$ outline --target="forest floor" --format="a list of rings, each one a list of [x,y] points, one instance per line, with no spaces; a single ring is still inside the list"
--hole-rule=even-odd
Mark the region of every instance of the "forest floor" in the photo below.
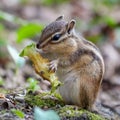
[[[39,38],[40,34],[37,34],[31,37],[31,30],[39,28],[34,25],[33,29],[24,25],[31,23],[40,25],[39,30],[42,29],[46,25],[53,21],[59,16],[64,14],[65,19],[69,20],[73,18],[76,20],[76,28],[78,32],[82,34],[85,38],[90,40],[96,44],[99,47],[104,59],[106,68],[105,73],[99,94],[97,100],[97,105],[99,110],[103,116],[108,118],[111,120],[120,120],[120,61],[119,63],[120,57],[120,17],[119,15],[120,11],[119,2],[117,5],[117,2],[111,5],[99,3],[95,6],[95,2],[90,2],[87,0],[77,0],[79,1],[71,0],[66,2],[62,2],[50,5],[45,5],[41,3],[37,0],[33,2],[32,0],[24,2],[20,2],[19,0],[10,0],[13,2],[9,3],[8,1],[1,0],[0,3],[0,120],[32,120],[33,118],[34,109],[33,105],[28,104],[25,99],[29,88],[36,90],[42,89],[43,90],[49,89],[50,82],[44,81],[37,75],[33,69],[31,62],[29,60],[17,59],[18,55],[23,48],[27,45],[33,42],[37,42]],[[76,120],[90,120],[84,115],[80,118],[79,116]],[[42,108],[46,110],[49,106],[45,106],[40,108]],[[24,31],[23,33],[20,31]]]

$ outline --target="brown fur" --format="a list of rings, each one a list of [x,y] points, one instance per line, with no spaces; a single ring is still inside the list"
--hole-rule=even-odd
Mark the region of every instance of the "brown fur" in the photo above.
[[[102,80],[102,79],[104,72],[104,64],[103,59],[98,48],[92,43],[86,40],[82,37],[77,35],[72,31],[74,27],[75,21],[72,20],[72,21],[68,23],[62,20],[58,20],[49,25],[44,29],[39,42],[38,43],[38,48],[43,43],[48,43],[41,47],[43,51],[43,55],[45,55],[48,59],[53,60],[57,59],[58,61],[58,69],[56,72],[60,81],[61,81],[65,84],[59,88],[59,91],[62,96],[64,101],[68,104],[72,104],[77,105],[83,108],[91,110],[97,96]],[[60,41],[55,43],[56,44],[52,44],[50,40],[46,42],[47,39],[51,36],[57,32],[61,32],[59,31],[63,32],[64,31],[63,35]]]

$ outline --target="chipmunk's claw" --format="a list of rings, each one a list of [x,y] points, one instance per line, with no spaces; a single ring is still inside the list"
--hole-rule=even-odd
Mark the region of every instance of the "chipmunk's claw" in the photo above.
[[[58,61],[59,60],[54,60],[50,62],[49,65],[50,66],[49,70],[55,72],[57,71]]]

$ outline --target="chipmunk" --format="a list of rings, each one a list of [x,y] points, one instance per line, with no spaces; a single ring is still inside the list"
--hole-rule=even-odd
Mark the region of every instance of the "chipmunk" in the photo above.
[[[98,93],[102,80],[104,72],[104,64],[103,59],[99,50],[94,44],[86,40],[82,37],[81,36],[76,34],[74,29],[75,25],[75,20],[71,20],[70,22],[66,22],[63,18],[63,16],[60,16],[53,22],[47,26],[45,28],[42,32],[39,42],[35,45],[38,50],[42,50],[41,54],[50,60],[50,68],[51,70],[55,70],[59,80],[63,82],[63,85],[59,87],[59,92],[63,98],[63,99],[67,104],[71,104],[79,106],[81,108],[90,110],[92,109]]]

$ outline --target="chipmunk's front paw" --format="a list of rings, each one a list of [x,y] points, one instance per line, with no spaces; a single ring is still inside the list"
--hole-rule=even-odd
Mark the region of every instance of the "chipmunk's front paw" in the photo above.
[[[50,69],[49,67],[50,71],[55,71],[53,72],[57,71],[58,61],[59,60],[54,60],[52,61],[51,61],[49,65],[50,65]]]

